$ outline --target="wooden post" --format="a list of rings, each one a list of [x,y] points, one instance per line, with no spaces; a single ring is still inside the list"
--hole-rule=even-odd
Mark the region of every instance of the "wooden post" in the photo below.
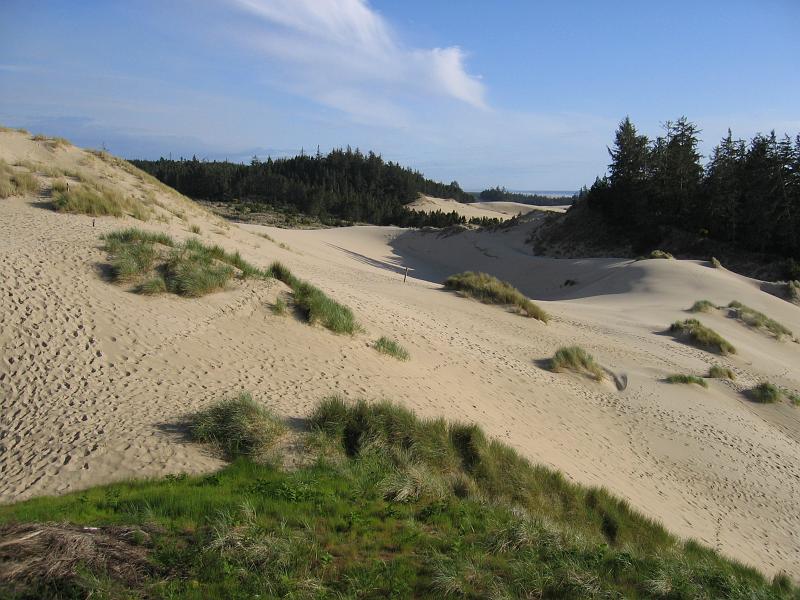
[[[405,269],[404,280],[403,280],[405,284],[406,281],[409,269],[407,266]]]

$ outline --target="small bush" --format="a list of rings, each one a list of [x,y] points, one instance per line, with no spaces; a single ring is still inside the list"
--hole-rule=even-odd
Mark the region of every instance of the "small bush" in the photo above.
[[[675,374],[667,377],[665,381],[672,384],[678,383],[683,384],[696,384],[701,386],[707,389],[708,385],[707,382],[702,378],[697,376],[691,375],[679,374]]]
[[[549,321],[549,315],[510,284],[485,273],[468,272],[449,276],[444,283],[444,287],[451,290],[458,291],[483,303],[492,304],[510,305],[514,306],[523,314],[546,323]]]
[[[719,269],[723,267],[720,261],[714,257],[711,257],[710,262],[713,268]]]
[[[728,379],[733,380],[736,378],[735,374],[731,369],[723,367],[719,365],[712,365],[710,368],[708,377],[716,379]]]
[[[732,301],[728,306],[733,317],[752,327],[760,329],[766,329],[779,340],[784,336],[792,337],[792,331],[780,323],[768,317],[763,313],[756,310],[737,301]]]
[[[602,368],[589,353],[579,346],[571,346],[558,349],[551,360],[550,367],[554,372],[558,372],[568,369],[580,373],[584,373],[588,374],[597,380],[602,380],[605,374]]]
[[[696,313],[697,312],[709,312],[713,309],[717,309],[717,306],[707,300],[697,300],[690,309],[690,312]]]
[[[677,321],[670,326],[670,330],[673,334],[686,336],[694,343],[702,347],[716,351],[723,355],[732,354],[736,353],[735,347],[713,330],[705,326],[696,319],[687,319],[683,321]]]
[[[271,411],[254,401],[250,393],[241,393],[238,397],[219,402],[192,417],[191,432],[193,438],[197,441],[215,445],[229,461],[241,456],[247,456],[255,459],[264,458],[265,454],[285,430],[285,426]]]
[[[755,401],[761,403],[773,403],[778,401],[782,395],[780,388],[768,382],[762,382],[750,390],[749,393],[750,397]]]
[[[409,360],[410,356],[407,350],[403,348],[400,344],[393,340],[386,337],[382,337],[375,342],[374,347],[377,351],[394,357],[401,361],[405,361]]]

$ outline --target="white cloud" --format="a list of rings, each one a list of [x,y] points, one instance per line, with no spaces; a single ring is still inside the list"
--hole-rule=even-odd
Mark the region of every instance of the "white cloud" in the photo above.
[[[467,72],[465,65],[465,53],[458,47],[421,49],[404,47],[383,17],[369,6],[366,0],[227,0],[237,8],[258,18],[259,27],[252,33],[239,36],[271,59],[270,74],[274,80],[276,70],[280,70],[283,85],[318,102],[345,112],[355,119],[380,124],[406,125],[410,118],[407,107],[424,99],[456,100],[475,108],[486,109],[485,88],[480,78]]]

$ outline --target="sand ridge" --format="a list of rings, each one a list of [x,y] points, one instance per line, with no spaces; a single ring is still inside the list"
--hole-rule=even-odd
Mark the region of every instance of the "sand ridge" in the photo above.
[[[5,283],[0,298],[0,499],[5,502],[126,478],[211,470],[221,464],[203,448],[186,442],[180,424],[187,414],[221,397],[246,389],[287,417],[303,418],[316,401],[329,394],[400,401],[422,414],[476,422],[535,461],[558,468],[574,481],[605,486],[680,535],[691,536],[770,573],[783,569],[800,576],[800,518],[795,504],[800,492],[800,410],[787,405],[755,406],[740,393],[764,378],[800,392],[800,344],[775,340],[719,313],[699,316],[739,348],[738,356],[719,357],[681,343],[663,331],[699,298],[725,303],[735,299],[756,307],[800,333],[800,309],[760,291],[758,282],[693,261],[566,260],[533,257],[525,241],[536,220],[506,231],[450,235],[372,226],[309,231],[284,230],[257,226],[230,226],[157,187],[150,190],[163,205],[186,217],[170,214],[168,222],[97,218],[54,213],[48,206],[48,177],[41,176],[42,196],[0,199],[0,275]],[[268,305],[287,288],[277,282],[248,282],[200,299],[139,296],[106,280],[100,234],[126,226],[139,226],[188,238],[190,223],[200,226],[202,240],[219,244],[261,267],[280,259],[297,274],[353,308],[366,332],[348,338],[271,313]],[[549,325],[443,291],[440,283],[448,274],[467,269],[485,270],[512,282],[554,315]],[[146,183],[75,148],[50,151],[18,134],[0,134],[0,158],[40,160],[90,170],[132,193]],[[568,374],[553,374],[540,366],[558,346],[576,343],[588,348],[604,366],[628,378],[627,390]],[[708,390],[662,382],[672,372],[704,374],[712,362],[735,370],[737,381],[711,381]],[[412,354],[406,364],[376,353],[369,344],[383,334],[398,339]]]

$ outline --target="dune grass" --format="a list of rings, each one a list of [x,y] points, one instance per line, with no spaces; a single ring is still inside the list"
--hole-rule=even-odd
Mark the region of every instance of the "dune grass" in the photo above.
[[[522,314],[546,323],[549,321],[549,315],[541,308],[508,283],[500,280],[493,276],[484,273],[468,271],[448,277],[444,283],[446,289],[457,291],[487,304],[512,305]]]
[[[39,190],[39,184],[37,179],[33,174],[28,172],[16,171],[9,165],[4,160],[0,160],[0,198],[7,198],[11,196],[37,193]]]
[[[286,314],[287,310],[287,303],[283,298],[279,296],[271,306],[270,308],[275,315],[282,315]]]
[[[294,304],[303,315],[304,319],[309,323],[319,323],[324,327],[335,333],[355,334],[360,329],[350,308],[330,298],[320,289],[295,277],[287,267],[278,261],[271,265],[270,270],[271,275],[282,281],[293,290]]]
[[[736,348],[716,332],[702,324],[696,319],[687,319],[682,321],[677,321],[672,324],[669,329],[674,335],[688,337],[690,341],[699,346],[709,350],[715,351],[723,355],[736,354]]]
[[[229,253],[219,246],[207,246],[195,239],[190,239],[178,244],[166,234],[131,228],[113,232],[104,236],[104,249],[109,253],[112,277],[116,282],[140,284],[133,289],[138,293],[152,295],[168,291],[185,297],[199,297],[223,288],[234,276],[240,279],[269,277],[269,272],[260,270],[243,259],[239,253]]]
[[[763,313],[752,308],[737,301],[733,301],[727,306],[730,310],[731,316],[754,328],[767,330],[770,333],[777,339],[781,339],[783,336],[792,337],[793,332],[780,323],[768,317]]]
[[[718,269],[722,268],[722,265],[720,261],[716,258],[712,256],[710,260],[712,267]]]
[[[189,227],[189,231],[194,234],[200,235],[201,234],[201,230],[199,226],[195,224],[193,224]]]
[[[718,379],[728,379],[733,380],[736,378],[735,374],[731,369],[717,365],[712,365],[709,370],[708,377]]]
[[[707,300],[697,300],[690,309],[690,312],[694,313],[701,312],[709,312],[712,310],[717,308],[717,306],[711,302]]]
[[[0,507],[0,523],[58,521],[99,528],[110,535],[121,530],[138,532],[128,544],[137,544],[146,559],[141,578],[130,582],[103,568],[104,560],[85,561],[83,568],[61,569],[61,578],[40,577],[18,582],[13,594],[6,582],[0,583],[0,596],[44,599],[90,597],[195,599],[208,598],[705,598],[790,600],[797,597],[797,588],[784,576],[769,582],[760,573],[695,542],[680,540],[605,490],[575,485],[550,468],[532,464],[506,445],[488,438],[478,426],[419,418],[399,405],[327,398],[312,412],[307,440],[320,457],[312,464],[290,472],[249,458],[275,441],[275,420],[248,401],[217,405],[204,414],[199,439],[225,445],[230,456],[245,455],[215,474],[111,484],[57,497],[45,497]],[[56,561],[62,548],[51,548],[49,560]],[[8,558],[24,565],[24,556]]]
[[[550,361],[550,367],[552,371],[557,372],[568,370],[586,374],[597,380],[602,380],[605,374],[602,368],[588,352],[579,346],[560,347],[556,352]]]
[[[397,359],[402,361],[406,361],[410,359],[410,353],[396,341],[384,336],[378,339],[373,346],[378,352],[392,356]]]
[[[218,402],[208,408],[192,416],[191,423],[191,437],[197,441],[213,444],[229,461],[244,456],[254,459],[263,459],[279,437],[285,432],[285,425],[273,412],[255,401],[249,393],[243,392],[236,397]]]
[[[707,382],[701,377],[693,375],[679,374],[674,374],[665,378],[665,381],[672,384],[696,384],[702,387],[707,388],[708,386]]]
[[[660,259],[672,260],[675,258],[671,253],[658,249],[652,251],[648,254],[644,256],[640,256],[637,260]]]
[[[763,403],[774,403],[780,400],[782,393],[781,389],[777,386],[768,382],[762,382],[751,389],[748,393],[749,397],[756,402]]]
[[[85,214],[91,216],[106,216],[121,217],[129,215],[139,220],[145,221],[150,218],[150,211],[136,199],[122,194],[119,190],[101,184],[95,180],[84,177],[81,183],[70,186],[60,190],[54,189],[53,204],[57,211],[76,214]]]

